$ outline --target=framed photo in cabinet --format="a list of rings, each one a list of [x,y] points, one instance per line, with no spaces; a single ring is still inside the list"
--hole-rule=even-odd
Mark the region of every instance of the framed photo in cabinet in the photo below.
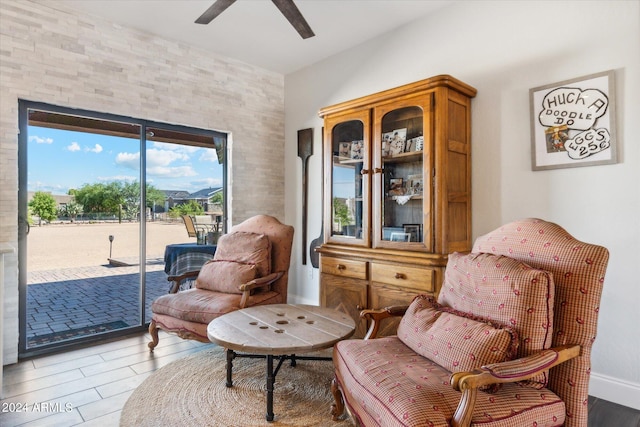
[[[351,151],[350,155],[351,159],[363,159],[363,152],[364,148],[362,139],[358,141],[353,141],[351,144]]]
[[[409,235],[410,237],[411,238],[407,241],[415,242],[419,242],[422,240],[420,236],[421,236],[421,224],[405,224],[403,225],[404,233]]]
[[[407,176],[407,190],[408,194],[415,195],[422,195],[424,190],[423,181],[423,174],[412,174]]]
[[[531,126],[532,144],[532,170],[540,170],[609,164],[617,163],[615,128],[614,70],[603,72],[530,89]]]
[[[403,153],[405,150],[407,128],[402,129],[396,129],[390,132],[383,133],[382,137],[383,145],[383,156],[386,150],[384,145],[388,145],[388,156],[394,156]],[[386,140],[387,144],[383,144]]]
[[[418,137],[412,138],[406,141],[406,152],[410,152],[421,151],[423,150],[424,139],[423,135]]]
[[[390,236],[390,241],[395,242],[411,242],[411,235],[410,233],[392,232]]]
[[[344,159],[350,159],[351,157],[351,142],[340,142],[339,145],[339,158]]]

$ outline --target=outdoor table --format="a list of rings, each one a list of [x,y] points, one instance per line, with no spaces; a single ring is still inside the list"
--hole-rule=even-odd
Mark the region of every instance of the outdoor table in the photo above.
[[[164,271],[169,276],[179,276],[187,272],[200,270],[203,265],[214,256],[217,245],[199,245],[195,243],[183,243],[179,244],[173,244],[167,245],[165,249],[164,260],[165,266]],[[182,284],[174,284],[179,287]]]

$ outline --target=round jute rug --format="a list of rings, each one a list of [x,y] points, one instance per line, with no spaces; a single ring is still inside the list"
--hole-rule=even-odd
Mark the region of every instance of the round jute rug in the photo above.
[[[122,409],[120,427],[161,426],[323,426],[335,426],[348,427],[352,425],[349,420],[333,422],[329,409],[334,399],[330,392],[330,383],[333,376],[333,364],[329,361],[317,361],[301,360],[292,368],[289,361],[284,362],[276,376],[274,391],[274,422],[265,421],[266,405],[266,363],[265,359],[235,358],[233,368],[233,387],[226,388],[226,361],[222,347],[207,349],[173,362],[159,369],[137,387]]]

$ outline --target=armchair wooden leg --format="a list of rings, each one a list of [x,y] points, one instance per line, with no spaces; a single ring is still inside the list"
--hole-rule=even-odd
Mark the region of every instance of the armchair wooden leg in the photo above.
[[[461,399],[451,421],[451,427],[466,427],[470,426],[477,394],[477,388],[465,388],[462,391]]]
[[[343,398],[342,393],[339,387],[339,384],[335,376],[331,384],[331,392],[334,398],[335,403],[331,405],[331,414],[333,417],[333,421],[339,421],[344,412],[345,407]]]
[[[153,319],[150,323],[149,328],[149,333],[151,337],[152,341],[148,343],[148,346],[151,352],[152,352],[159,342],[158,330],[156,324],[156,323]]]

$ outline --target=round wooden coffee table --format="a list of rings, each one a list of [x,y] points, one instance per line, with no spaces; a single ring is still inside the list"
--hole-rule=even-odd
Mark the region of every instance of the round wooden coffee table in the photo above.
[[[267,421],[273,421],[273,396],[275,377],[283,362],[289,358],[293,367],[297,360],[331,360],[331,357],[305,357],[296,355],[332,347],[336,342],[350,337],[355,331],[355,323],[351,317],[333,309],[308,305],[274,304],[251,307],[229,313],[214,319],[207,327],[208,336],[211,341],[227,349],[227,387],[232,387],[232,362],[235,357],[265,357],[267,362],[267,408],[266,417]],[[275,355],[280,360],[275,370],[273,361]]]

